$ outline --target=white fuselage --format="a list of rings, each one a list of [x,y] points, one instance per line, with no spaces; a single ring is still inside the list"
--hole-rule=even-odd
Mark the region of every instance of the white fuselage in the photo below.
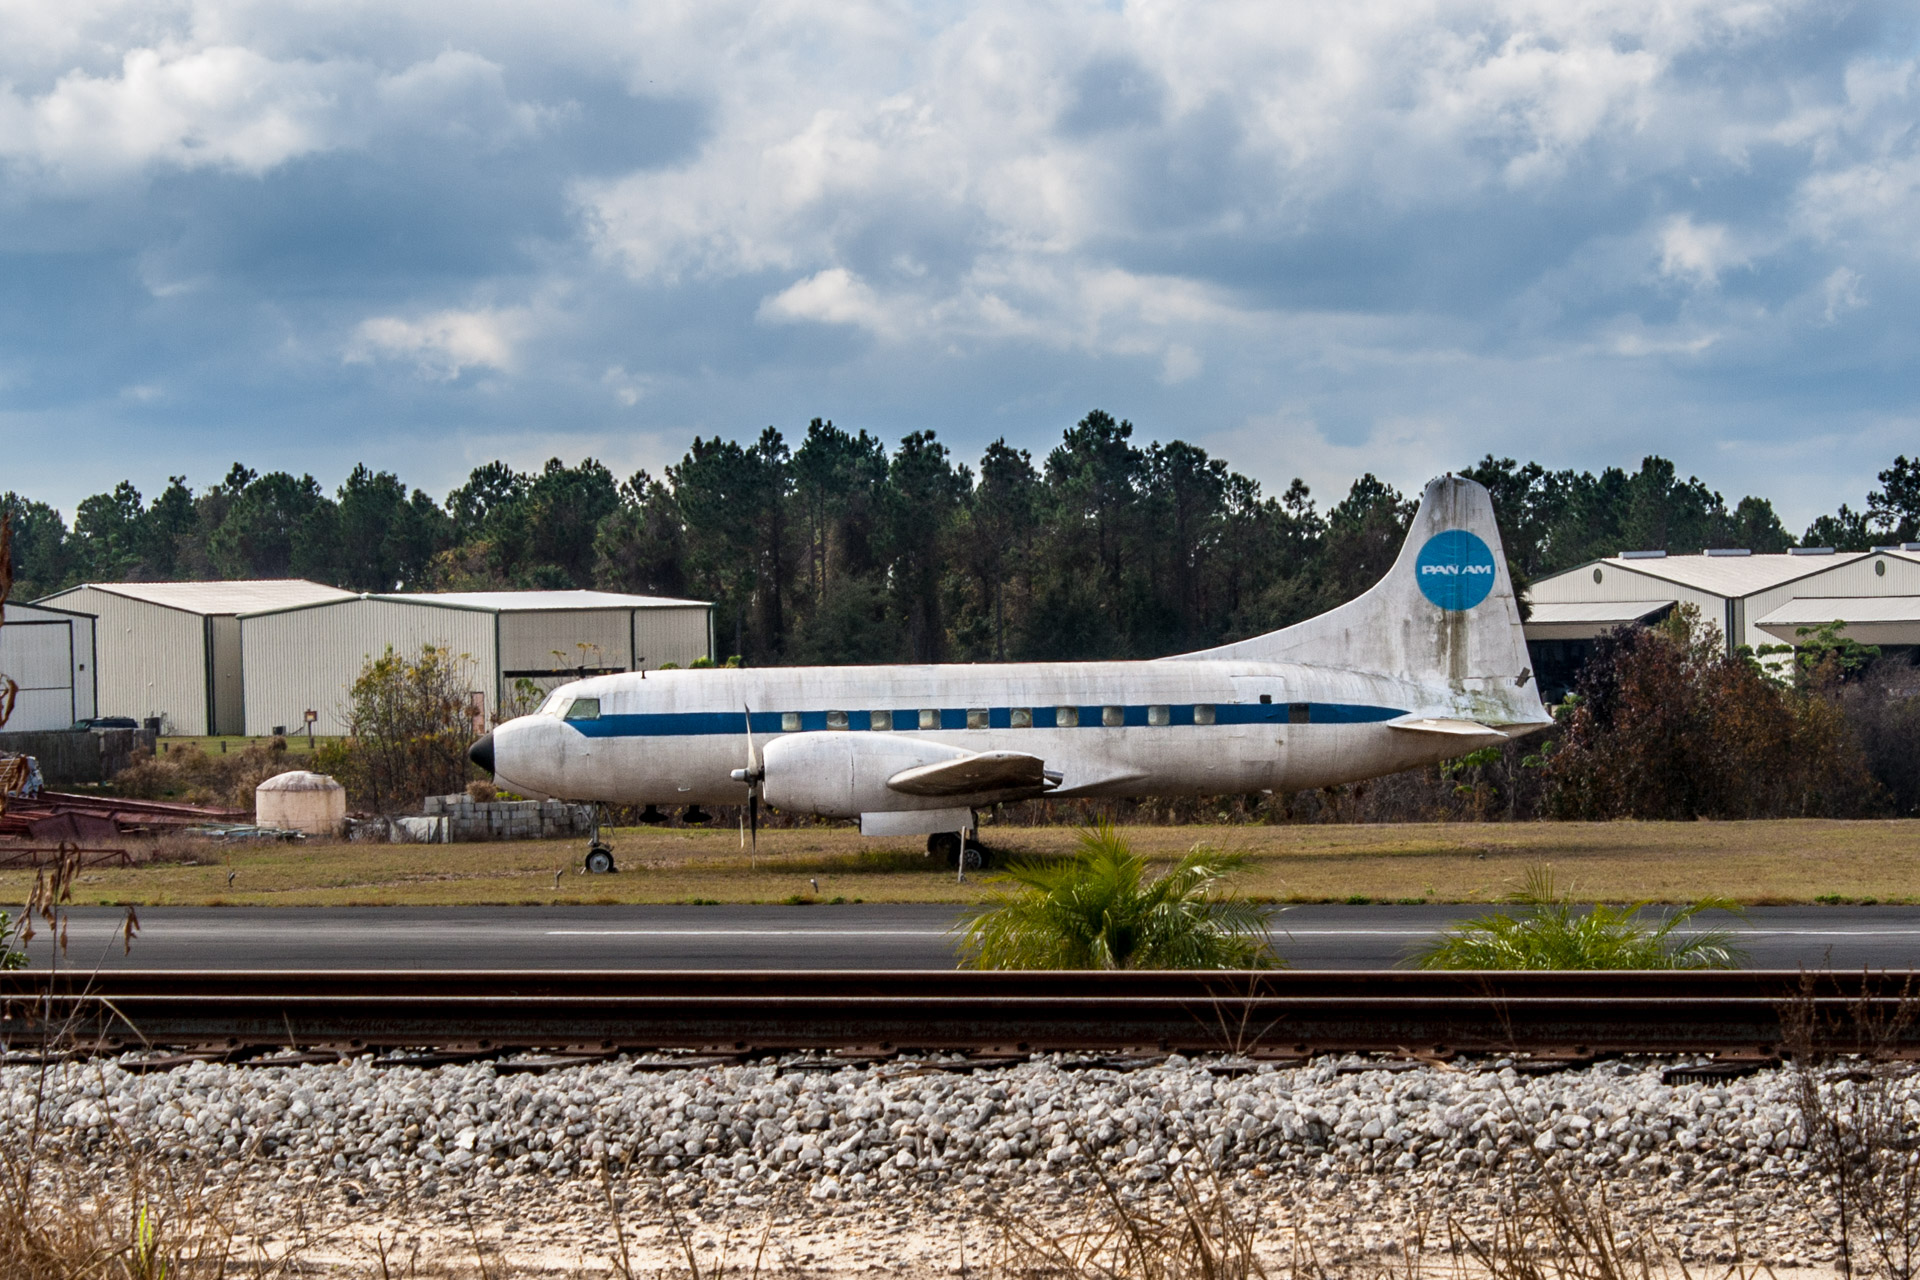
[[[600,676],[560,687],[539,713],[505,722],[494,733],[494,770],[502,783],[516,790],[574,800],[666,805],[742,803],[748,787],[730,775],[748,763],[747,710],[756,747],[768,761],[768,802],[839,818],[954,803],[892,794],[885,779],[900,769],[965,752],[1019,752],[1039,757],[1060,778],[1049,796],[1207,795],[1311,788],[1401,771],[1486,744],[1388,727],[1395,718],[1460,715],[1457,691],[1327,666],[1213,660],[682,670]],[[594,717],[566,719],[591,708]]]

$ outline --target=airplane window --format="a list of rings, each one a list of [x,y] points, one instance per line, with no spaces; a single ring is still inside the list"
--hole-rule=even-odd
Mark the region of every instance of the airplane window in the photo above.
[[[1214,704],[1195,704],[1193,720],[1195,725],[1211,725],[1216,723],[1216,713]]]
[[[596,698],[574,698],[565,713],[564,718],[569,721],[596,720],[600,717],[600,700]]]
[[[1271,704],[1273,700],[1271,694],[1261,694],[1259,700],[1261,704]]]
[[[1148,709],[1148,725],[1153,726],[1167,726],[1170,722],[1170,707],[1163,705],[1150,705]]]
[[[1119,727],[1124,725],[1125,721],[1124,708],[1117,706],[1105,706],[1102,711],[1102,725],[1108,727]]]
[[[1077,706],[1062,706],[1056,708],[1056,727],[1076,727],[1079,723],[1079,710]]]
[[[919,728],[923,730],[939,729],[940,725],[940,713],[938,709],[921,709],[918,714],[918,720]]]
[[[556,691],[551,693],[540,709],[538,714],[550,716],[558,718],[562,715],[566,704],[570,699],[569,695]]]
[[[781,718],[781,727],[783,732],[795,732],[800,730],[802,726],[800,712],[784,712]]]
[[[1031,708],[1018,707],[1010,709],[1010,728],[1032,728],[1032,712]]]
[[[827,711],[826,716],[826,727],[830,730],[847,730],[849,726],[848,712],[844,711]]]
[[[990,719],[989,710],[984,708],[973,708],[967,710],[967,729],[985,729],[989,727]]]
[[[1290,703],[1288,719],[1291,724],[1304,724],[1310,722],[1310,703]]]
[[[871,712],[869,719],[870,726],[873,731],[889,731],[892,726],[891,712],[877,710]]]

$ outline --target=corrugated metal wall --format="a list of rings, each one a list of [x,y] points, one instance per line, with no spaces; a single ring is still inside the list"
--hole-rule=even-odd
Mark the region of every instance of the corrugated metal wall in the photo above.
[[[510,678],[517,675],[541,675],[585,667],[590,670],[628,670],[632,664],[629,610],[561,610],[530,612],[504,612],[500,614],[501,666]]]
[[[203,617],[82,586],[46,599],[47,606],[96,615],[97,715],[162,718],[164,733],[200,736],[208,732],[207,655]]]
[[[433,644],[470,657],[472,690],[483,693],[489,715],[497,705],[499,677],[494,658],[494,615],[488,612],[360,599],[240,618],[246,733],[263,736],[279,725],[299,733],[307,708],[319,713],[313,732],[329,736],[345,734],[348,690],[368,660],[391,645],[397,653],[415,657],[423,645]]]
[[[643,662],[648,669],[656,669],[673,662],[684,669],[701,657],[710,657],[708,611],[706,607],[663,607],[632,610],[633,630],[636,659]]]

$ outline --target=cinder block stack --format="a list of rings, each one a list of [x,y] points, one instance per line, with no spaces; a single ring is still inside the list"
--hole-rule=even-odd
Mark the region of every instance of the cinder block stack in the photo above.
[[[591,807],[559,801],[476,801],[464,794],[426,797],[423,810],[427,816],[445,816],[448,823],[448,837],[451,842],[553,838],[584,836],[591,830],[592,818]]]

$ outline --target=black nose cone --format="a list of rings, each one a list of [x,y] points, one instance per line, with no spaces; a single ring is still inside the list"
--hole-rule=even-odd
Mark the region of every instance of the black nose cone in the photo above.
[[[468,754],[471,761],[490,774],[495,771],[493,735],[489,732],[477,740],[470,748]]]

